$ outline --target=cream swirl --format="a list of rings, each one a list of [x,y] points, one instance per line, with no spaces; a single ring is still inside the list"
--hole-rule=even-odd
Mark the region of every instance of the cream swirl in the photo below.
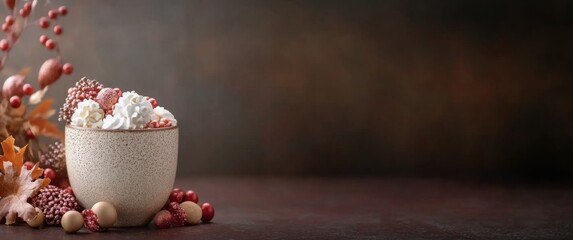
[[[86,99],[79,103],[73,114],[71,118],[71,125],[74,126],[84,127],[91,128],[97,128],[101,127],[103,123],[104,111],[100,107],[98,103],[90,99]]]
[[[115,105],[114,104],[113,116],[107,116],[103,121],[102,129],[142,129],[150,122],[154,114],[152,104],[142,96],[132,91],[130,92],[124,92]]]
[[[155,116],[154,114],[153,120],[159,121],[162,119],[166,119],[170,121],[173,127],[177,125],[177,121],[174,116],[171,112],[167,110],[163,107],[157,106],[159,107],[157,107],[153,109]]]

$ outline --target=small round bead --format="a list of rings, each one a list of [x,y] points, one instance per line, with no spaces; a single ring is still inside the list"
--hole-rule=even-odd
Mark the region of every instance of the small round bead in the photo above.
[[[50,24],[49,20],[46,18],[45,17],[41,17],[39,21],[39,24],[41,28],[48,28]]]
[[[36,207],[35,209],[36,213],[37,213],[35,217],[26,221],[29,226],[33,228],[35,228],[40,227],[43,223],[45,219],[44,212],[43,214],[42,210]]]
[[[205,223],[209,222],[213,219],[215,212],[215,211],[213,207],[210,203],[203,203],[201,207],[202,211],[202,215],[201,220]]]
[[[101,227],[103,228],[107,228],[112,227],[115,223],[117,219],[117,213],[116,209],[111,203],[103,201],[102,201],[93,205],[91,209],[95,213],[98,218],[98,222]]]
[[[12,15],[8,15],[7,17],[6,15],[5,22],[5,23],[9,25],[10,26],[14,24],[15,20],[13,16]]]
[[[23,86],[23,90],[24,94],[28,95],[32,95],[34,91],[34,89],[32,85],[30,84],[24,84]]]
[[[41,35],[39,39],[42,44],[44,45],[49,38],[45,35]]]
[[[56,174],[54,170],[50,168],[46,168],[45,170],[44,168],[44,177],[50,178],[53,182],[55,180],[56,176]]]
[[[70,63],[65,63],[62,67],[63,73],[68,74],[68,75],[72,73],[73,71],[73,65]]]
[[[48,13],[48,17],[52,19],[56,19],[58,15],[58,11],[56,10],[49,10]]]
[[[68,211],[62,216],[61,220],[61,224],[66,233],[74,233],[78,231],[83,227],[84,223],[84,219],[81,213],[77,211],[73,210],[69,211]]]
[[[51,50],[55,48],[55,43],[52,39],[48,39],[45,43],[45,47]]]
[[[194,225],[198,224],[201,222],[202,214],[202,210],[200,206],[193,202],[189,201],[186,201],[180,204],[181,208],[185,211],[186,215],[186,220],[188,224]]]
[[[21,101],[20,97],[16,96],[12,96],[9,101],[11,106],[14,108],[16,108],[20,107],[21,103]]]
[[[0,50],[5,51],[7,51],[9,48],[10,47],[9,44],[8,40],[4,39],[0,40]]]
[[[67,8],[64,6],[60,6],[58,10],[59,10],[59,13],[63,16],[65,16],[68,12]]]
[[[57,35],[58,35],[62,34],[63,30],[63,29],[60,25],[56,25],[53,29],[54,33]]]

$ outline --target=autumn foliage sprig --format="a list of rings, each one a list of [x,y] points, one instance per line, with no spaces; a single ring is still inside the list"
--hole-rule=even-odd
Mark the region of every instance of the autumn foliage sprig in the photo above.
[[[34,14],[39,0],[26,1],[19,7],[19,0],[5,0],[4,2],[10,13],[6,16],[2,25],[2,31],[6,33],[5,38],[0,39],[0,49],[3,53],[0,63],[0,70],[3,69],[8,59],[10,51],[18,42],[21,36],[28,27],[39,27],[43,29],[49,29],[52,24],[54,37],[52,38],[44,34],[39,37],[40,42],[47,50],[56,52],[56,57],[47,59],[40,68],[38,74],[38,83],[41,90],[58,80],[62,74],[71,74],[73,70],[73,66],[69,63],[62,64],[62,58],[60,54],[60,48],[56,38],[63,33],[63,27],[57,23],[58,18],[67,15],[68,9],[64,6],[55,7],[49,10],[46,16],[41,16],[37,19],[33,19]],[[21,104],[23,95],[31,95],[35,92],[31,84],[24,83],[26,76],[23,74],[16,74],[9,77],[5,82],[2,89],[2,97],[9,102],[11,107],[18,108]],[[46,5],[53,7],[51,1],[46,1]]]

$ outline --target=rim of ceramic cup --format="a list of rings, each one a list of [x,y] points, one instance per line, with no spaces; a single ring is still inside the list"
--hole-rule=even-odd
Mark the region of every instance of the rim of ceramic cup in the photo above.
[[[165,131],[174,129],[178,129],[178,125],[174,126],[158,128],[154,128],[136,129],[128,129],[130,130],[122,129],[110,129],[92,128],[88,128],[84,127],[74,126],[67,124],[66,124],[65,128],[69,128],[77,130],[87,131],[108,132],[146,132]]]

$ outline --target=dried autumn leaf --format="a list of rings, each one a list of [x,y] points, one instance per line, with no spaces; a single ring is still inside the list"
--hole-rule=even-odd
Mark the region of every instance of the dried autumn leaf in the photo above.
[[[63,132],[59,130],[58,126],[49,121],[50,117],[56,113],[55,109],[50,108],[54,99],[46,99],[33,110],[29,115],[27,119],[33,130],[35,135],[39,135],[58,139],[63,141],[64,136]]]
[[[42,99],[47,91],[48,90],[48,86],[46,86],[46,87],[37,91],[31,95],[29,99],[29,103],[30,105],[34,105],[39,103],[43,100]]]
[[[43,171],[37,164],[30,170],[23,166],[23,156],[27,147],[23,147],[16,153],[14,143],[14,138],[11,136],[2,142],[2,146],[4,153],[0,158],[2,162],[0,172],[0,219],[6,217],[6,224],[10,225],[15,223],[17,217],[20,217],[26,221],[35,217],[37,213],[32,205],[27,202],[28,198],[36,194],[39,189],[49,184],[50,178],[38,179],[41,175]]]

